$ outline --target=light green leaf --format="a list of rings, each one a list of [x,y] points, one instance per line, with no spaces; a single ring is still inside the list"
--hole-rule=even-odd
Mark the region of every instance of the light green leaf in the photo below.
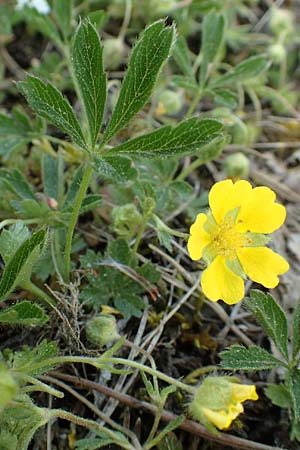
[[[179,427],[185,420],[186,419],[184,415],[181,415],[177,417],[169,422],[163,430],[153,439],[152,439],[151,443],[153,447],[156,445],[166,436],[172,431]]]
[[[73,4],[73,0],[54,0],[53,9],[55,15],[63,35],[66,39],[68,37],[71,31],[71,24],[72,14]]]
[[[95,145],[102,121],[106,97],[106,76],[103,67],[102,49],[97,31],[90,21],[85,20],[79,26],[76,32],[74,42],[72,55],[75,74],[77,79],[88,121],[91,141],[93,147]]]
[[[257,346],[252,346],[248,348],[242,346],[236,345],[232,345],[229,349],[224,351],[220,353],[221,360],[221,367],[225,369],[232,370],[265,370],[274,368],[279,367],[283,367],[286,365],[276,358],[272,356],[269,352]]]
[[[216,89],[218,90],[211,91],[207,91],[207,94],[211,95],[213,98],[214,102],[218,105],[223,106],[227,108],[234,109],[237,107],[238,101],[238,95],[230,90],[222,89]]]
[[[58,163],[58,159],[53,157],[48,154],[44,154],[42,160],[42,174],[44,189],[45,194],[49,197],[58,200],[58,192],[59,178]]]
[[[202,60],[200,68],[200,87],[203,88],[214,64],[218,56],[223,43],[225,28],[225,20],[224,16],[213,11],[205,16],[203,23],[203,28],[201,50]]]
[[[271,400],[273,404],[278,406],[282,408],[291,408],[291,398],[288,390],[286,386],[283,384],[275,385],[277,384],[268,384],[267,388],[264,391],[267,397]]]
[[[174,40],[175,32],[175,27],[166,27],[164,21],[160,20],[147,27],[139,39],[132,52],[128,67],[115,108],[105,133],[102,144],[106,143],[118,132],[126,126],[131,119],[144,105],[150,97],[159,73],[170,52],[171,46]]]
[[[293,314],[292,331],[292,356],[294,360],[297,356],[300,350],[300,302],[298,302],[296,306]]]
[[[9,261],[5,268],[0,281],[0,300],[4,300],[12,291],[18,282],[22,281],[21,279],[22,275],[22,271],[29,269],[26,266],[30,257],[35,250],[39,246],[44,242],[46,232],[44,230],[40,230],[32,235],[29,239],[25,240],[15,253],[13,257]]]
[[[269,65],[269,61],[267,60],[265,55],[260,55],[251,57],[243,61],[235,67],[225,74],[221,76],[216,80],[209,84],[211,88],[222,87],[230,85],[234,85],[238,82],[242,83],[246,83],[251,79],[256,77],[266,70]]]
[[[28,182],[26,178],[24,177],[20,171],[16,169],[14,170],[0,169],[0,182],[4,184],[4,186],[12,192],[17,196],[22,199],[29,199],[37,201],[33,191],[32,186]]]
[[[250,295],[250,299],[249,297],[244,300],[244,303],[247,309],[253,313],[256,319],[270,339],[272,339],[277,348],[287,361],[289,360],[288,349],[288,326],[286,317],[284,312],[271,295],[267,293],[264,293],[258,290],[251,290]]]
[[[199,91],[199,87],[196,81],[189,78],[189,77],[182,75],[174,75],[172,78],[172,83],[173,83],[175,87],[180,87],[192,93],[196,93]]]
[[[0,312],[0,323],[3,323],[11,325],[22,325],[26,326],[37,325],[41,325],[47,322],[49,318],[42,307],[34,303],[25,300],[20,302],[17,304],[12,306],[5,309]]]
[[[97,194],[91,194],[86,196],[82,203],[82,205],[80,209],[80,213],[84,213],[100,206],[102,201],[102,199],[101,195]]]
[[[187,76],[187,78],[192,79],[194,79],[194,74],[193,74],[191,57],[189,49],[186,41],[184,37],[183,36],[179,36],[176,42],[172,51],[172,55],[183,74]]]
[[[104,158],[99,157],[95,157],[93,161],[94,165],[96,171],[103,176],[119,182],[126,182],[131,180],[135,178],[137,173],[136,169],[132,165],[132,161],[126,157],[114,156],[108,156]]]
[[[289,375],[287,381],[287,382],[292,403],[293,415],[295,419],[299,424],[300,420],[300,404],[299,400],[300,396],[300,373],[299,369],[295,368],[294,369],[289,371]]]
[[[163,157],[187,154],[192,154],[199,151],[201,152],[201,148],[214,141],[218,141],[223,138],[223,125],[219,121],[212,119],[201,119],[194,117],[182,122],[174,128],[170,126],[166,126],[147,134],[137,137],[114,148],[110,153],[111,155],[123,153],[139,156],[148,157]]]
[[[15,224],[1,232],[0,241],[0,253],[2,258],[7,265],[10,259],[26,239],[30,238],[30,232],[28,228],[24,224],[21,220]]]
[[[61,130],[66,133],[82,148],[87,149],[81,128],[77,119],[68,100],[58,91],[56,87],[47,81],[45,82],[38,78],[32,75],[28,75],[25,81],[18,82],[17,85],[34,111],[42,117],[45,118],[51,122]]]
[[[157,445],[158,450],[183,450],[182,444],[176,436],[175,433],[171,432],[160,441]]]

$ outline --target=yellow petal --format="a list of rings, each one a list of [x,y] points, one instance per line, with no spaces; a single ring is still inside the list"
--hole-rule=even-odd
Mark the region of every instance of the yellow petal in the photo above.
[[[203,226],[207,219],[206,214],[200,213],[197,217],[195,223],[191,226],[190,231],[190,236],[188,240],[187,247],[190,256],[192,260],[197,260],[202,257],[203,249],[210,243],[211,239],[210,235],[204,231]]]
[[[256,392],[256,387],[253,385],[244,385],[236,383],[232,383],[232,401],[235,402],[243,402],[247,400],[257,400],[258,396]]]
[[[201,282],[202,289],[207,298],[213,301],[217,301],[220,299],[229,304],[234,304],[240,301],[244,295],[244,283],[243,279],[232,272],[226,265],[226,261],[224,256],[218,255],[204,272],[203,271]]]
[[[243,202],[237,220],[237,229],[241,232],[250,231],[256,233],[262,233],[266,234],[271,233],[280,227],[284,223],[286,215],[286,211],[284,206],[277,203],[275,203],[276,195],[270,188],[261,186],[253,189],[250,197]]]
[[[209,194],[209,204],[215,219],[218,224],[222,223],[225,216],[228,212],[236,208],[241,206],[251,195],[252,187],[250,183],[244,180],[240,180],[233,184],[232,180],[228,179],[217,183],[213,186]]]
[[[268,248],[262,247],[245,247],[237,250],[237,255],[246,274],[254,281],[268,288],[273,288],[278,285],[279,281],[278,276],[288,271],[289,269],[289,265],[283,257]]]
[[[208,408],[203,408],[203,413],[208,420],[219,429],[222,430],[228,428],[231,424],[233,419],[232,419],[230,414],[228,414],[224,411],[214,411]]]

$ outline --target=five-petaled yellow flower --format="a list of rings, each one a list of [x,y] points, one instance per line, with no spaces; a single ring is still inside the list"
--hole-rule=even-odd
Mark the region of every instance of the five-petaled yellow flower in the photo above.
[[[190,236],[188,242],[188,249],[191,259],[196,260],[203,258],[206,262],[208,267],[202,274],[201,284],[204,294],[212,301],[222,300],[229,304],[234,304],[240,301],[244,296],[244,280],[247,276],[255,282],[259,283],[268,288],[273,288],[279,284],[278,276],[288,271],[289,266],[284,258],[265,246],[269,239],[266,235],[275,231],[284,223],[286,215],[285,207],[275,202],[276,195],[270,188],[262,186],[253,188],[250,183],[244,180],[240,180],[234,183],[230,179],[215,183],[209,194],[209,203],[210,209],[207,214],[199,213],[195,222],[190,229]]]
[[[212,432],[216,431],[214,427],[221,430],[229,428],[232,422],[236,419],[239,414],[245,412],[242,403],[248,400],[257,400],[258,396],[254,385],[240,385],[237,379],[228,377],[220,377],[208,376],[197,389],[192,402],[190,403],[189,408],[191,415],[197,419]]]

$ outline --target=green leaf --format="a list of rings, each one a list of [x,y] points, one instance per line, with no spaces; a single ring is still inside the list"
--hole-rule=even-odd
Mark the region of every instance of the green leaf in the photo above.
[[[63,206],[63,210],[67,209],[73,202],[75,198],[80,187],[83,176],[84,169],[83,165],[80,165],[78,169],[76,171],[72,178],[72,180],[68,188],[67,193]]]
[[[164,21],[160,20],[147,27],[139,39],[132,52],[128,67],[121,89],[118,99],[108,126],[104,135],[102,145],[106,143],[118,132],[125,127],[131,119],[144,105],[150,97],[162,66],[168,57],[170,52],[171,46],[174,40],[175,32],[174,26],[170,27],[166,27]]]
[[[288,390],[286,386],[283,384],[275,385],[277,384],[268,384],[267,388],[264,391],[267,397],[271,400],[273,404],[282,408],[291,408],[291,398]]]
[[[72,56],[73,60],[74,70],[80,90],[89,125],[90,137],[92,145],[94,148],[102,122],[106,97],[106,76],[103,67],[103,51],[97,31],[90,21],[85,20],[79,26],[76,32],[74,42]]]
[[[173,75],[172,80],[173,83],[175,87],[180,87],[187,90],[194,94],[194,93],[198,93],[199,89],[199,87],[196,81],[193,80],[186,76],[180,75]]]
[[[203,28],[201,50],[202,60],[200,68],[200,87],[203,88],[215,62],[218,57],[220,50],[222,46],[224,37],[225,29],[225,20],[224,16],[213,11],[205,16],[203,23]]]
[[[31,140],[26,138],[12,137],[1,137],[0,140],[0,155],[2,155],[4,160],[6,160],[10,158],[15,150],[17,150],[27,144],[27,143]]]
[[[55,366],[49,363],[49,359],[56,357],[59,353],[58,349],[57,342],[48,342],[44,340],[34,348],[29,348],[28,346],[24,346],[22,350],[15,353],[13,360],[13,367],[17,372],[21,372],[34,376],[41,374],[46,371],[51,369]]]
[[[297,422],[300,422],[300,401],[299,403],[300,395],[300,373],[299,369],[295,368],[294,369],[289,371],[289,375],[287,381],[287,383],[289,391],[291,398],[293,414],[294,417]]]
[[[0,300],[4,300],[11,293],[14,288],[22,279],[22,275],[28,268],[26,266],[30,257],[36,248],[41,245],[44,241],[46,232],[44,230],[40,230],[32,235],[30,238],[25,240],[15,253],[13,257],[9,261],[5,268],[0,281]]]
[[[250,299],[249,297],[244,300],[244,303],[247,309],[253,313],[256,319],[270,339],[272,339],[278,349],[284,358],[288,361],[289,357],[288,350],[288,323],[285,314],[283,310],[269,293],[264,293],[258,290],[251,290],[250,295]]]
[[[177,417],[169,422],[165,427],[156,437],[151,440],[151,443],[153,446],[158,444],[166,435],[180,426],[185,420],[186,419],[184,415],[181,415]]]
[[[192,68],[192,64],[190,52],[185,38],[183,36],[179,36],[176,42],[172,51],[172,55],[183,74],[187,76],[187,78],[194,80],[194,76]]]
[[[183,450],[182,444],[176,436],[175,433],[171,432],[160,441],[157,445],[158,450]]]
[[[100,206],[102,202],[102,196],[98,194],[91,194],[86,196],[82,203],[82,205],[80,209],[80,213],[84,213]]]
[[[32,186],[28,182],[26,178],[16,169],[14,170],[0,169],[0,180],[5,186],[8,189],[20,198],[23,199],[29,199],[33,200],[37,202],[36,198],[33,191]]]
[[[296,306],[293,314],[292,331],[292,356],[294,360],[297,356],[300,350],[300,302],[298,302]]]
[[[234,85],[238,82],[245,84],[251,79],[256,77],[260,75],[269,65],[269,61],[267,60],[265,55],[260,55],[251,57],[243,61],[235,67],[225,74],[221,76],[216,80],[209,84],[211,88],[222,87],[229,85]]]
[[[38,78],[32,75],[28,75],[25,81],[18,82],[17,85],[34,111],[42,117],[50,121],[61,130],[69,135],[74,141],[78,145],[83,149],[87,149],[83,134],[78,121],[69,102],[54,85],[47,81],[45,82]]]
[[[72,16],[73,0],[54,0],[53,9],[53,11],[55,15],[58,22],[60,28],[64,37],[67,38],[70,34],[72,28],[71,23]]]
[[[46,36],[51,40],[59,47],[62,45],[61,37],[56,26],[52,20],[48,15],[44,14],[38,12],[36,8],[24,7],[22,13],[24,16],[25,22],[30,23],[31,27],[33,27],[39,32]]]
[[[229,90],[223,89],[219,89],[215,90],[206,92],[209,94],[213,97],[214,102],[218,105],[231,109],[235,109],[237,106],[238,102],[238,98],[237,94]]]
[[[3,323],[11,325],[22,325],[26,326],[37,325],[41,325],[47,322],[49,318],[42,307],[34,303],[25,300],[20,302],[17,304],[7,308],[0,312],[0,323]]]
[[[210,143],[215,142],[223,138],[223,125],[219,121],[212,119],[201,119],[194,117],[182,122],[174,128],[170,126],[165,126],[159,129],[128,141],[114,148],[110,151],[110,155],[123,153],[146,157],[163,157],[187,154],[192,154],[199,151],[201,152],[201,147],[205,146]]]
[[[111,179],[118,182],[126,182],[136,178],[137,173],[136,169],[132,165],[132,161],[126,157],[114,156],[107,156],[103,158],[101,157],[95,157],[93,161],[95,170],[103,176]]]
[[[233,370],[265,370],[274,368],[279,367],[284,367],[285,364],[271,355],[270,353],[263,349],[257,346],[252,346],[248,348],[242,346],[236,345],[232,345],[229,349],[224,351],[220,353],[221,360],[221,365],[224,369]]]
[[[30,232],[27,228],[22,221],[18,221],[17,223],[6,229],[1,232],[0,241],[0,253],[3,260],[7,264],[11,258],[26,239],[30,238]]]
[[[53,157],[48,154],[44,154],[42,160],[42,174],[44,189],[45,194],[49,197],[58,200],[59,173],[58,166],[58,159]]]

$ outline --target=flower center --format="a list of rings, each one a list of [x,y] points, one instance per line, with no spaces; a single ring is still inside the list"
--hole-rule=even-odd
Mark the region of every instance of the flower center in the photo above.
[[[227,219],[221,224],[217,227],[215,232],[212,237],[212,242],[215,252],[219,255],[223,255],[229,258],[235,257],[237,249],[243,246],[243,238],[242,233],[238,232],[235,227],[231,217]]]

